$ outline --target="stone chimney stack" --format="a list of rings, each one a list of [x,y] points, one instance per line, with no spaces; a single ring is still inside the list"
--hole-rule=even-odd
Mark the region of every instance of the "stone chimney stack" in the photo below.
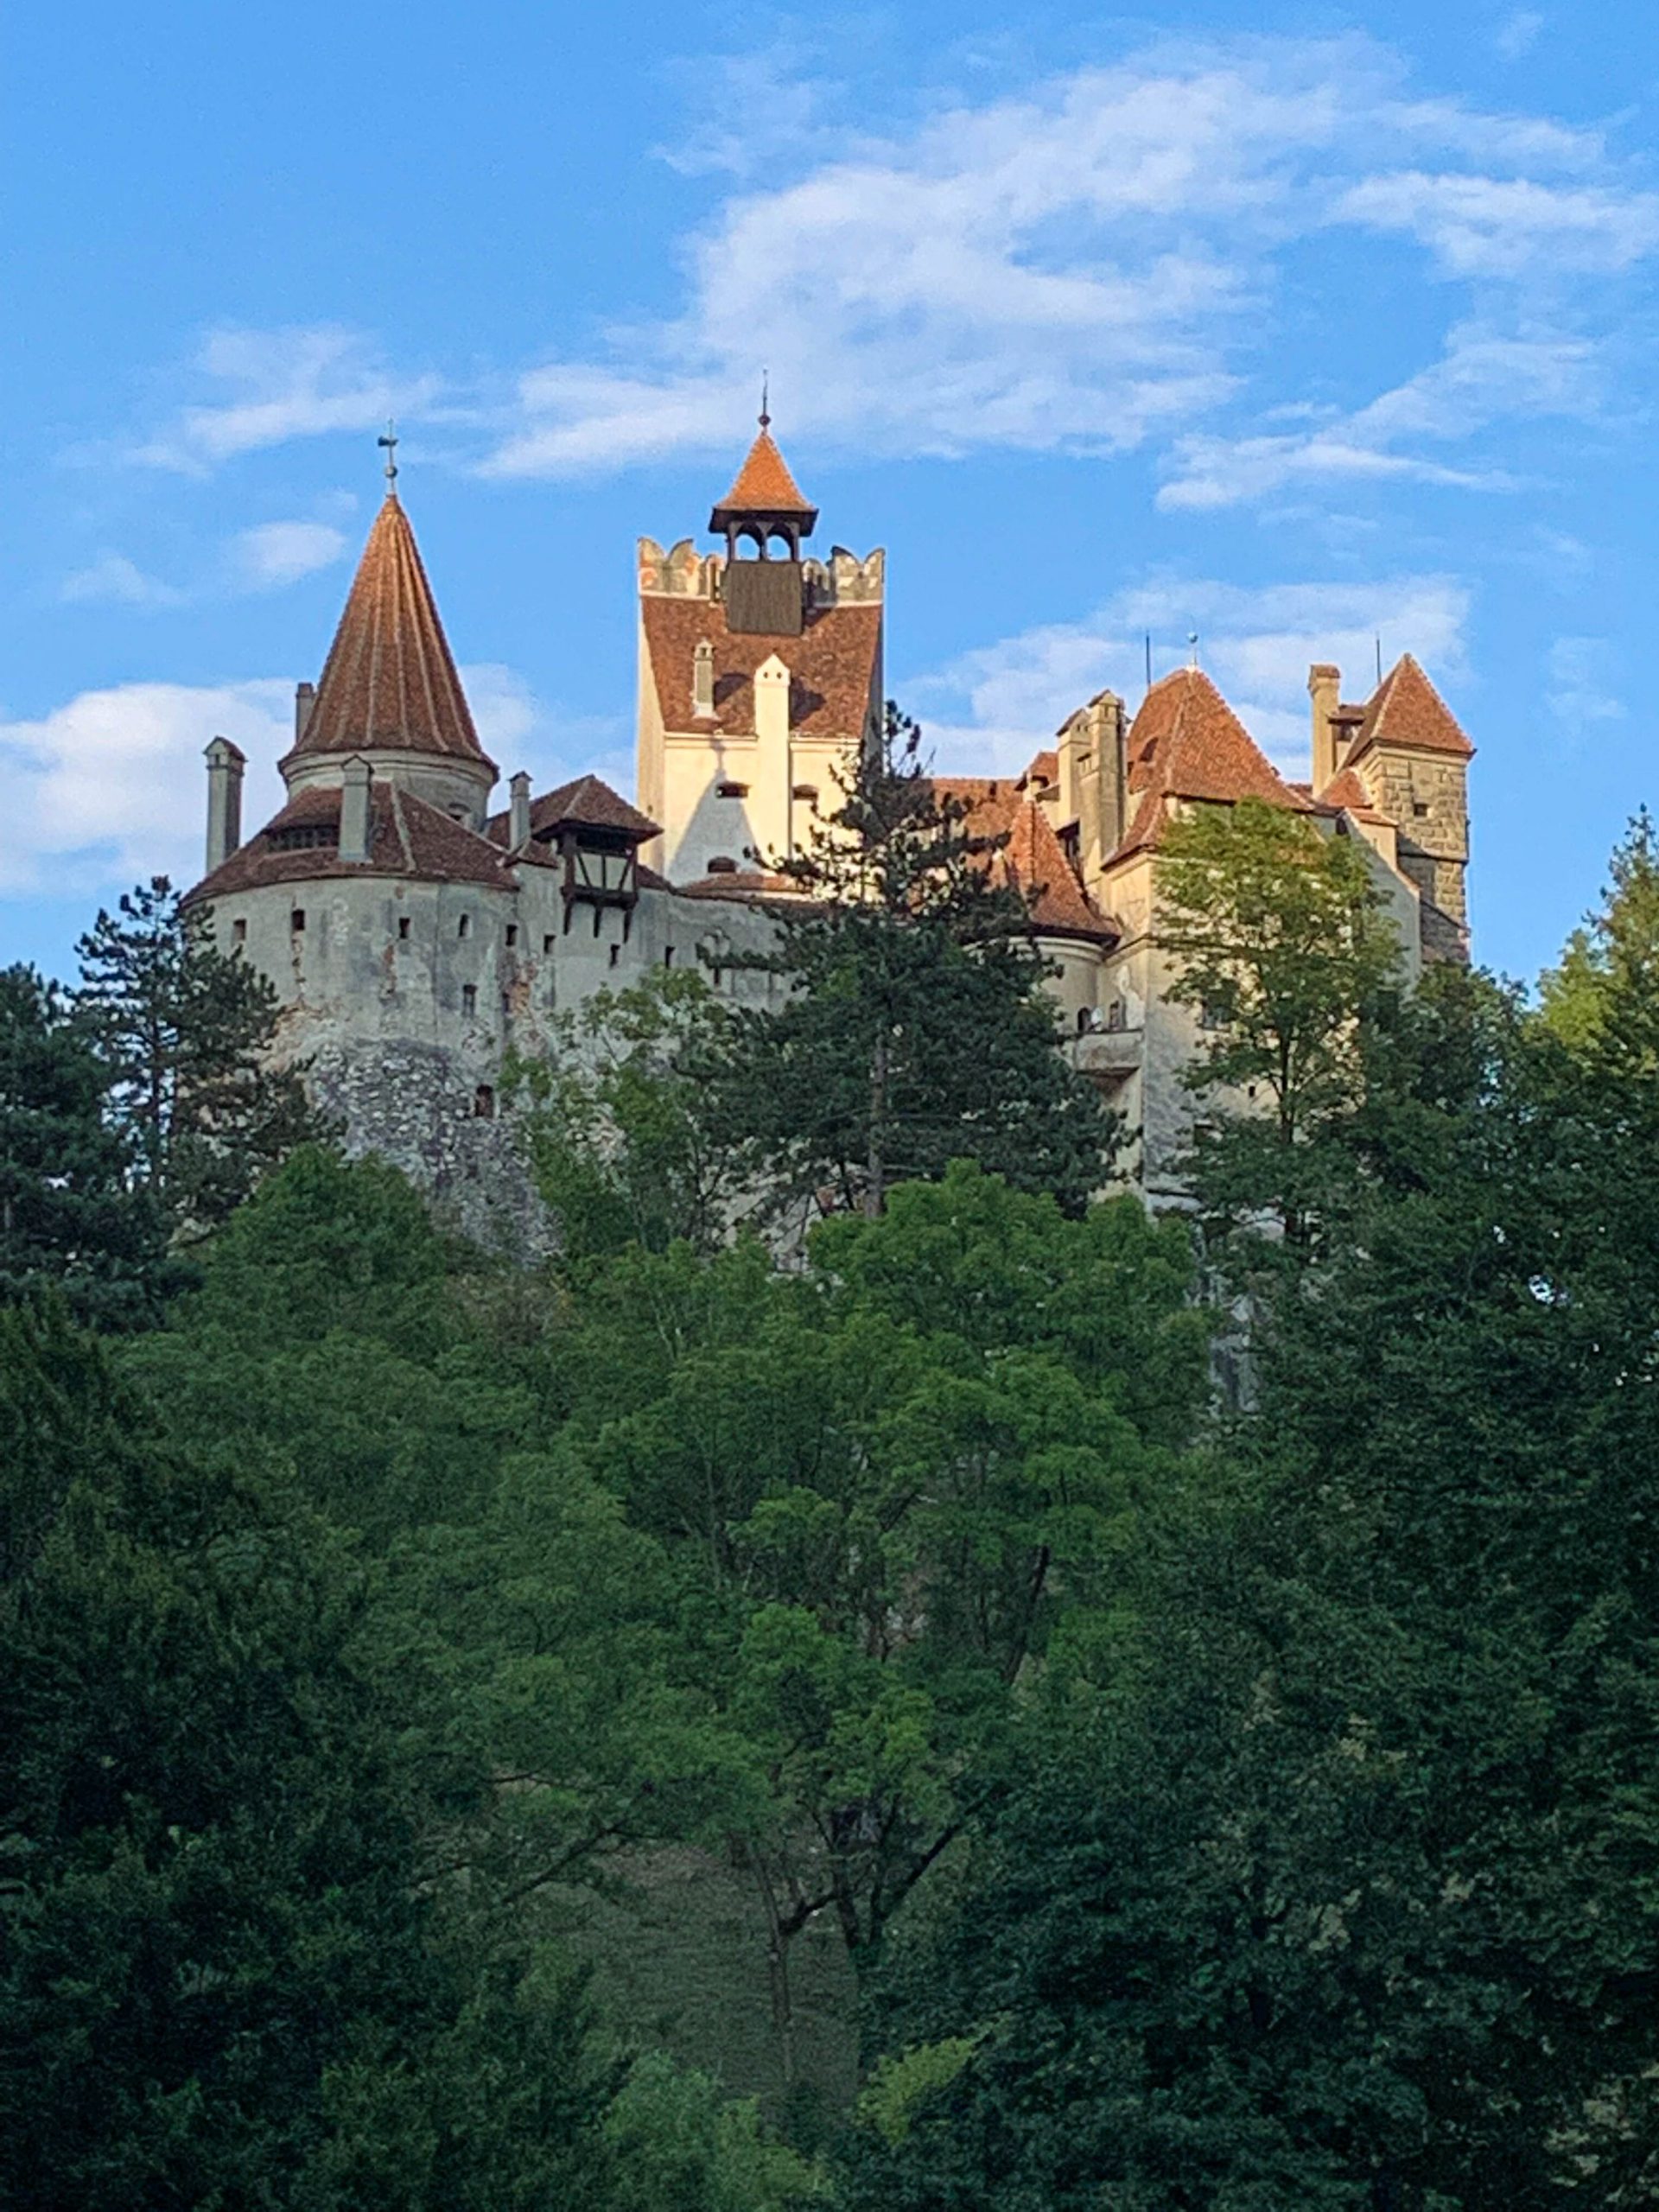
[[[1334,720],[1339,704],[1340,671],[1333,664],[1313,664],[1310,668],[1308,680],[1312,721],[1312,784],[1315,796],[1332,780],[1338,770],[1338,733]]]
[[[712,642],[705,638],[696,645],[694,652],[692,712],[694,719],[712,719],[715,715],[714,672],[714,655]]]
[[[527,772],[518,771],[510,779],[509,850],[518,851],[529,842],[531,834],[531,782]]]
[[[371,814],[370,801],[372,768],[369,762],[359,755],[352,755],[343,766],[338,851],[341,861],[364,863],[370,858]]]
[[[308,682],[302,682],[296,686],[295,707],[295,741],[296,746],[303,741],[310,719],[315,699],[315,686]]]
[[[208,796],[206,845],[206,871],[211,874],[239,847],[242,788],[246,758],[238,747],[222,736],[215,736],[205,750],[208,778]]]

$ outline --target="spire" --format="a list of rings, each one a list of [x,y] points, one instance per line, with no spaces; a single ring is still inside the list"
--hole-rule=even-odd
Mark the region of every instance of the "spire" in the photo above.
[[[764,386],[758,433],[730,490],[712,511],[709,530],[729,535],[746,525],[776,526],[794,536],[811,534],[819,512],[802,495],[772,435]]]
[[[369,536],[308,720],[289,758],[384,749],[439,754],[486,764],[407,517],[391,483],[396,467],[388,452],[388,493]]]

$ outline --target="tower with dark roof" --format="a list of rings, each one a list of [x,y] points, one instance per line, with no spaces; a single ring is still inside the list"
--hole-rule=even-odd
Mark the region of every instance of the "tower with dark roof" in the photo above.
[[[711,509],[709,531],[725,540],[722,549],[700,552],[689,537],[665,550],[651,537],[639,541],[639,664],[637,789],[641,807],[664,827],[647,856],[673,883],[763,890],[771,863],[798,851],[819,812],[833,810],[837,773],[876,728],[881,710],[884,556],[878,550],[861,559],[837,546],[823,560],[804,550],[817,523],[817,509],[801,492],[764,418],[731,488]]]

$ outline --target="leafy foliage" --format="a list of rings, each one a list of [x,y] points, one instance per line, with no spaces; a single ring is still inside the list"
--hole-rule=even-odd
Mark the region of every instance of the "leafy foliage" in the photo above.
[[[803,855],[781,864],[797,896],[777,908],[778,948],[764,964],[791,986],[778,1007],[737,1011],[718,1093],[726,1127],[749,1145],[766,1179],[799,1198],[828,1188],[839,1206],[879,1214],[889,1186],[901,1180],[938,1179],[953,1159],[972,1158],[1020,1190],[1048,1192],[1075,1211],[1101,1186],[1115,1132],[1093,1087],[1056,1052],[1056,1024],[1023,900],[987,871],[988,843],[969,832],[960,802],[939,794],[923,766],[918,728],[889,703],[883,735],[848,776],[842,803]]]
[[[146,1194],[129,1187],[127,1145],[105,1121],[105,1071],[57,988],[25,967],[0,970],[0,1300],[9,1303],[54,1285],[81,1316],[105,1325],[133,1326],[152,1318],[168,1279],[160,1221]]]
[[[278,1001],[270,982],[238,957],[222,954],[163,877],[121,897],[115,914],[103,909],[79,947],[83,973],[77,1006],[106,1070],[111,1118],[128,1141],[137,1173],[175,1231],[200,1234],[226,1219],[263,1174],[297,1145],[325,1135],[324,1126],[308,1104],[298,1071],[274,1067],[267,1058],[277,1028]]]

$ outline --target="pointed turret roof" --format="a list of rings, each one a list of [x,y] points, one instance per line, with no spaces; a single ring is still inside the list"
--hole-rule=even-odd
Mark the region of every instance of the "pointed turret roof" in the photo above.
[[[1302,811],[1308,804],[1275,771],[1207,675],[1193,667],[1165,675],[1147,690],[1128,734],[1129,791],[1149,795],[1143,817],[1154,799],[1171,798],[1198,801],[1234,802],[1249,798]]]
[[[489,765],[479,741],[409,520],[395,493],[389,493],[370,532],[306,725],[289,758],[385,749],[440,754]]]
[[[1352,763],[1376,746],[1391,744],[1412,749],[1441,753],[1467,760],[1475,749],[1418,662],[1408,652],[1390,670],[1365,706],[1363,718],[1347,758]]]
[[[746,518],[785,518],[798,521],[809,536],[817,523],[818,510],[802,495],[770,431],[768,417],[762,414],[759,432],[729,492],[713,509],[709,528],[721,532]]]

